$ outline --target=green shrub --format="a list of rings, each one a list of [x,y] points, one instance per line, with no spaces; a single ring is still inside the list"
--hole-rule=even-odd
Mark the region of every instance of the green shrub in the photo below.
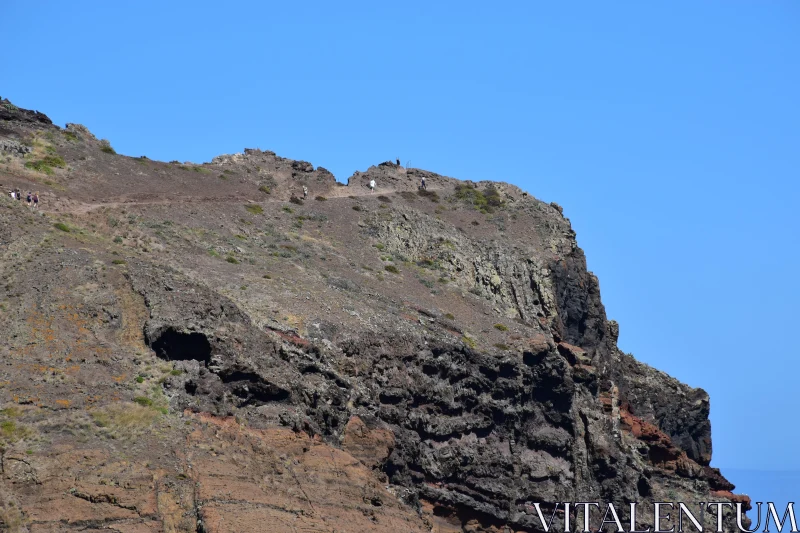
[[[303,201],[299,198],[295,196],[292,196],[289,201],[294,204],[299,205],[303,205]]]
[[[80,139],[76,133],[69,131],[64,131],[64,135],[67,140],[71,142],[76,142]]]
[[[144,377],[140,375],[135,378],[135,381],[140,384],[144,382]]]
[[[507,350],[511,349],[506,345],[501,343],[498,343],[494,344],[495,347],[501,350]]]
[[[435,285],[432,281],[422,278],[418,278],[421,284],[422,284],[427,287],[427,288],[432,289],[436,286]]]
[[[112,146],[111,146],[109,141],[105,139],[104,139],[100,141],[100,150],[105,153],[110,154],[116,154],[116,152]]]
[[[469,184],[458,184],[455,189],[455,196],[456,198],[472,205],[483,213],[493,213],[495,208],[502,208],[504,204],[497,189],[492,185],[487,185],[482,191]]]
[[[218,177],[218,178],[223,180],[227,180],[228,178],[227,176],[223,174],[219,174]]]
[[[258,188],[258,190],[261,192],[268,195],[271,194],[271,188],[265,185],[263,185]]]
[[[170,371],[170,374],[174,376],[180,375],[184,372],[182,370],[178,369],[174,369]]]
[[[508,327],[502,324],[498,323],[496,324],[494,324],[494,328],[498,330],[503,332],[508,331]]]
[[[114,243],[119,244],[123,243],[123,238],[119,236],[116,236],[113,240]]]
[[[149,407],[153,405],[153,401],[150,398],[142,396],[138,396],[133,399],[134,402],[140,405],[145,407]]]
[[[362,210],[361,206],[357,205],[352,206],[352,208],[354,211],[358,211],[358,212],[362,211]]]
[[[264,279],[270,280],[272,279],[271,275],[267,274],[265,274],[261,277]]]
[[[116,259],[111,262],[115,265],[122,265],[126,264],[126,261],[121,259]]]
[[[450,320],[454,320],[455,318],[455,316],[451,313],[447,313],[443,316],[447,319]]]
[[[48,155],[43,158],[42,161],[46,165],[59,168],[63,168],[66,167],[66,163],[62,157],[58,155]]]
[[[228,256],[226,259],[227,262],[233,264],[239,264],[240,262],[233,256]]]
[[[400,272],[398,268],[397,270],[397,267],[393,265],[386,265],[384,268],[385,271],[395,274],[399,274]]]
[[[294,212],[292,208],[288,206],[284,206],[283,208],[282,206],[282,210],[287,213],[291,214]]]
[[[327,201],[327,198],[324,196],[316,196],[315,199],[317,201]]]
[[[385,246],[385,245],[381,243],[377,243],[373,246],[376,248],[381,251],[384,250]]]
[[[258,215],[263,213],[263,209],[260,205],[256,204],[249,204],[244,207],[252,214],[257,215]]]
[[[382,196],[377,196],[377,200],[387,204],[392,203],[391,199],[384,195],[380,195]]]
[[[67,225],[61,222],[59,222],[54,224],[54,227],[64,232],[69,232],[72,230]]]
[[[57,155],[48,155],[39,160],[26,162],[24,167],[40,172],[42,172],[48,175],[54,175],[53,167],[60,168],[65,168],[66,164],[63,158]]]

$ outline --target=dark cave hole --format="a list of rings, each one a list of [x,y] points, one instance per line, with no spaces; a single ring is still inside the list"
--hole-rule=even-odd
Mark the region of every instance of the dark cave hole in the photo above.
[[[160,334],[156,340],[150,345],[158,357],[171,361],[177,361],[196,360],[201,362],[206,365],[210,362],[211,356],[211,346],[206,336],[201,333],[194,332],[188,333],[179,332],[172,328],[168,328]]]
[[[499,376],[507,379],[512,379],[517,377],[517,370],[513,364],[505,363],[500,363]]]

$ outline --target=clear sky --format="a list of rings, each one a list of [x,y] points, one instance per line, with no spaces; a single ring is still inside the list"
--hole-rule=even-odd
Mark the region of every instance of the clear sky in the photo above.
[[[344,182],[352,172],[389,159],[463,179],[508,181],[564,208],[601,286],[608,316],[621,322],[621,349],[711,394],[715,466],[739,470],[800,471],[798,412],[798,334],[800,201],[800,5],[797,1],[541,2],[251,2],[241,1],[129,2],[4,0],[2,10],[0,95],[23,107],[40,109],[58,123],[81,122],[124,154],[164,160],[208,161],[215,155],[257,147],[326,167]],[[762,501],[753,481],[739,487]]]

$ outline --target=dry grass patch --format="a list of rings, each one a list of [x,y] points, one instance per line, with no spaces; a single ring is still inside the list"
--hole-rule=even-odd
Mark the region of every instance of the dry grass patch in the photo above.
[[[129,402],[111,404],[92,412],[91,415],[96,425],[104,430],[110,437],[115,438],[126,436],[134,436],[140,434],[152,426],[159,416],[159,412],[151,407]]]

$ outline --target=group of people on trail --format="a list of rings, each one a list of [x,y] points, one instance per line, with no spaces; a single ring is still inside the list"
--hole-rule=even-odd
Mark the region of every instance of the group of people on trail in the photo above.
[[[25,198],[27,205],[35,208],[38,207],[39,201],[39,193],[37,192],[33,193],[29,190]],[[22,200],[23,196],[19,188],[9,190],[9,195],[12,200]]]

